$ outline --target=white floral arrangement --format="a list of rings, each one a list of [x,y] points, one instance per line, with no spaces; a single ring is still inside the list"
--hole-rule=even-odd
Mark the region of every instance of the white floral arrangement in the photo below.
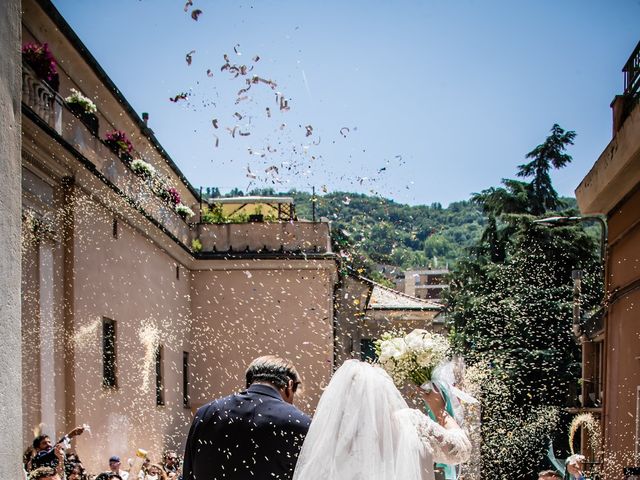
[[[71,95],[65,98],[66,103],[71,104],[76,104],[81,106],[85,113],[95,114],[97,112],[97,108],[94,102],[90,99],[77,90],[71,87]]]
[[[131,168],[136,174],[148,177],[153,177],[156,173],[156,169],[149,163],[141,159],[134,159],[131,163]]]
[[[177,214],[186,219],[187,218],[191,217],[195,214],[194,213],[189,207],[181,203],[179,203],[175,206],[175,210]]]
[[[396,385],[401,386],[409,380],[416,385],[425,388],[430,382],[434,369],[449,360],[450,345],[448,340],[445,336],[422,329],[416,329],[406,335],[390,332],[383,334],[380,340],[376,341],[376,349],[380,366],[390,375]]]

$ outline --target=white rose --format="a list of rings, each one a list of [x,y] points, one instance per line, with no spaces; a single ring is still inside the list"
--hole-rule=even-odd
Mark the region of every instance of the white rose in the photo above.
[[[433,357],[433,353],[430,351],[424,351],[417,355],[416,362],[422,367],[432,367],[433,365],[434,358]]]
[[[403,339],[399,338],[395,338],[388,340],[381,343],[381,352],[380,359],[385,358],[386,359],[391,358],[398,359],[404,355],[406,351],[406,345]]]
[[[407,346],[411,350],[421,350],[425,348],[426,341],[431,338],[431,333],[425,330],[421,329],[416,329],[412,331],[412,332],[405,336],[404,340]]]

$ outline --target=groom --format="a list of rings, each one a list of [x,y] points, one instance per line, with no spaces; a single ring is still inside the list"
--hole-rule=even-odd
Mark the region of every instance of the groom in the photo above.
[[[302,382],[293,364],[284,359],[271,355],[257,358],[251,363],[246,372],[246,391],[215,400],[200,408],[195,415],[186,443],[183,472],[183,480],[286,480],[291,479],[302,443],[311,422],[309,417],[293,406],[294,395]]]

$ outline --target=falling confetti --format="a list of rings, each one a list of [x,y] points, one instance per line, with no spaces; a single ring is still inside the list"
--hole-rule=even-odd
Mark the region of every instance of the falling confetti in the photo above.
[[[195,50],[191,50],[191,51],[187,53],[185,57],[187,65],[190,66],[192,63],[192,55],[197,51]]]
[[[203,12],[199,9],[196,9],[192,11],[191,16],[194,21],[198,21],[199,17]]]
[[[176,103],[179,101],[188,99],[188,94],[184,92],[182,93],[176,95],[176,96],[169,98],[170,101]]]

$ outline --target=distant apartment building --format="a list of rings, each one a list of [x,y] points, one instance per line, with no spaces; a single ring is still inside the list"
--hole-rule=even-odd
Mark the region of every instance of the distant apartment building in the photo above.
[[[613,138],[577,188],[576,195],[582,215],[600,215],[605,217],[608,225],[605,259],[605,298],[601,312],[583,325],[583,353],[582,410],[592,413],[601,419],[603,431],[604,479],[637,478],[640,473],[640,326],[638,308],[640,304],[640,42],[623,68],[625,83],[624,93],[615,97],[611,105],[613,110]]]
[[[441,300],[443,292],[448,286],[446,278],[449,273],[449,269],[421,269],[417,270],[409,270],[405,271],[403,276],[397,277],[395,281],[396,285],[396,289],[410,296],[437,302]]]
[[[253,202],[257,208],[247,213],[251,222],[200,224],[201,199],[147,126],[49,0],[23,0],[22,42],[41,54],[45,42],[58,65],[55,78],[42,71],[43,63],[23,55],[22,90],[22,383],[23,419],[21,427],[26,443],[38,429],[56,438],[76,425],[89,424],[92,432],[74,440],[74,447],[90,471],[100,471],[111,454],[130,458],[138,447],[159,454],[168,448],[181,450],[194,409],[217,396],[229,394],[244,387],[243,373],[250,359],[272,353],[293,359],[306,386],[297,404],[310,414],[333,370],[334,287],[338,276],[327,223],[297,221],[289,199],[244,199],[242,206]],[[74,88],[94,101],[97,109],[91,113],[66,100]],[[108,133],[125,132],[131,148],[121,136],[110,142]],[[260,221],[274,207],[274,221]]]

